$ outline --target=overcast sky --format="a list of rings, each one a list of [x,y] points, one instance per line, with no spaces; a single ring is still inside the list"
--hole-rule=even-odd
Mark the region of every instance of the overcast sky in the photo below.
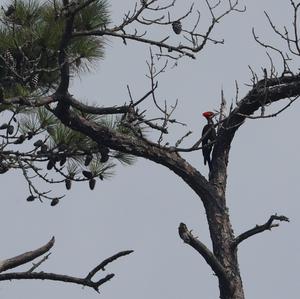
[[[167,169],[150,161],[140,159],[133,167],[118,167],[116,175],[110,181],[98,182],[94,191],[90,191],[87,184],[77,184],[67,194],[66,199],[54,208],[38,202],[26,203],[27,187],[22,177],[15,171],[1,177],[1,244],[0,257],[4,259],[45,244],[54,234],[56,242],[50,259],[42,265],[41,270],[79,276],[84,276],[100,261],[121,250],[134,249],[135,253],[119,260],[107,267],[106,273],[115,273],[116,277],[102,287],[100,295],[90,289],[68,284],[37,281],[20,281],[0,284],[0,295],[2,299],[29,298],[115,299],[120,298],[170,298],[174,299],[193,298],[218,299],[218,286],[216,277],[200,255],[182,242],[177,233],[178,224],[183,221],[207,246],[211,246],[204,210],[200,200],[184,182]],[[299,123],[300,103],[296,102],[291,108],[276,118],[264,120],[250,120],[237,132],[230,156],[227,198],[234,231],[238,234],[258,224],[264,223],[272,213],[277,213],[290,217],[291,222],[247,240],[239,247],[239,261],[247,299],[268,298],[276,299],[295,298],[299,293],[299,206]],[[228,103],[235,95],[235,79],[240,83],[240,97],[246,95],[251,76],[247,65],[251,65],[261,76],[261,67],[270,67],[265,50],[252,41],[251,30],[254,25],[259,36],[275,45],[281,46],[277,38],[270,31],[263,12],[267,10],[279,26],[293,22],[289,1],[254,0],[242,2],[248,7],[246,13],[230,15],[219,24],[212,36],[225,39],[225,45],[209,45],[197,56],[197,60],[182,59],[177,67],[169,70],[160,77],[159,100],[173,103],[179,99],[176,118],[189,126],[183,129],[174,126],[171,140],[190,129],[194,132],[187,146],[198,139],[205,121],[200,114],[204,111],[218,108],[222,86]],[[72,91],[75,96],[102,105],[121,104],[128,100],[126,84],[130,85],[133,94],[137,99],[149,90],[149,83],[145,77],[147,70],[145,60],[149,58],[149,47],[131,42],[126,46],[121,42],[110,39],[106,48],[106,58],[99,65],[92,75],[83,76],[73,84]],[[111,12],[116,23],[135,1],[123,0],[111,0]],[[206,176],[207,171],[202,162],[200,151],[184,157]],[[191,1],[179,0],[176,17],[189,8]],[[208,12],[203,11],[202,18],[209,18]],[[274,60],[282,71],[279,61],[275,55]],[[65,192],[64,188],[56,186],[58,192]],[[294,60],[294,67],[298,70],[298,61]],[[186,21],[185,26],[192,26]]]

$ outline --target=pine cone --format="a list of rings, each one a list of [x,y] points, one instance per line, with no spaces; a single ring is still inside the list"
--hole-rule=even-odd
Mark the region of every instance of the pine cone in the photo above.
[[[10,125],[9,125],[7,129],[7,133],[10,135],[12,135],[14,131],[14,126]]]
[[[92,191],[95,187],[96,181],[96,180],[93,178],[89,180],[89,186]]]
[[[47,165],[47,170],[51,170],[55,165],[55,161],[54,161],[51,159],[50,159]]]
[[[53,198],[50,205],[53,206],[57,205],[59,203],[59,199],[58,198],[54,198],[54,200]]]
[[[172,24],[172,28],[175,33],[176,35],[177,33],[177,35],[181,33],[182,29],[182,25],[180,21],[178,19],[176,22],[175,20]]]
[[[72,181],[69,179],[65,179],[65,185],[67,190],[70,190],[71,189]]]
[[[30,201],[34,201],[36,197],[32,195],[28,196],[26,200],[30,202]]]
[[[39,79],[39,74],[35,74],[30,80],[29,84],[31,89],[36,89],[38,85]]]
[[[7,49],[4,53],[3,56],[4,60],[8,67],[15,69],[16,67],[16,63],[15,59],[10,50]]]
[[[82,173],[86,178],[91,179],[93,178],[93,176],[92,172],[88,171],[84,171],[86,170],[82,171]]]
[[[14,6],[13,5],[9,5],[7,9],[4,13],[6,17],[10,17],[15,11],[16,10]]]
[[[89,166],[90,162],[92,161],[93,157],[91,154],[88,154],[85,159],[84,165],[87,166]]]

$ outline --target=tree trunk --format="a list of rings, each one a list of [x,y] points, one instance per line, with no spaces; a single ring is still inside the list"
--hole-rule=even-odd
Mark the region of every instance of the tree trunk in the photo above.
[[[215,256],[225,269],[228,278],[224,281],[222,277],[218,276],[219,281],[220,299],[245,299],[244,294],[242,281],[239,269],[237,253],[237,248],[233,246],[235,238],[233,230],[230,221],[227,207],[224,205],[225,197],[222,205],[208,204],[205,206],[208,224],[213,247],[213,252]],[[211,203],[214,201],[205,201]]]

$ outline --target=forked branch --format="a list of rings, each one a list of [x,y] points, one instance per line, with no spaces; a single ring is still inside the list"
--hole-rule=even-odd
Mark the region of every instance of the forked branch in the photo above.
[[[217,44],[223,43],[225,41],[215,39],[211,37],[212,31],[221,20],[229,14],[236,12],[244,12],[245,8],[239,10],[239,0],[231,1],[228,4],[224,1],[220,1],[214,5],[209,1],[205,1],[210,12],[211,16],[210,24],[204,33],[196,30],[203,24],[200,24],[200,15],[199,10],[197,20],[192,30],[187,30],[182,27],[181,21],[193,14],[195,5],[193,4],[187,12],[176,18],[171,17],[171,13],[170,9],[175,6],[177,0],[168,1],[160,1],[164,4],[162,6],[158,0],[152,0],[148,1],[140,1],[141,3],[135,5],[133,10],[128,12],[125,16],[121,24],[108,28],[97,28],[89,30],[78,31],[72,33],[72,38],[76,38],[84,36],[107,36],[123,40],[124,44],[127,44],[127,41],[134,41],[159,48],[159,57],[164,56],[169,57],[170,51],[178,55],[171,58],[178,59],[185,56],[195,59],[195,53],[200,52],[205,46],[208,41]],[[146,30],[147,26],[152,26],[152,25],[173,27],[174,32],[178,35],[183,33],[184,42],[171,43],[167,30],[165,34],[160,40],[153,39],[149,36],[149,32]],[[141,24],[146,29],[141,32],[138,28]],[[174,30],[174,26],[180,26]]]
[[[93,278],[100,270],[105,271],[104,267],[110,263],[121,257],[129,254],[133,252],[131,249],[126,251],[122,251],[108,258],[103,261],[98,265],[91,270],[86,276],[81,278],[72,276],[53,273],[42,272],[35,272],[34,270],[39,266],[49,257],[50,253],[47,254],[42,260],[37,263],[27,271],[22,272],[0,273],[0,281],[13,280],[29,280],[33,279],[58,281],[72,283],[90,287],[98,292],[101,285],[113,278],[115,274],[109,274],[102,278],[95,281],[92,280]],[[7,270],[12,269],[25,264],[44,254],[48,251],[53,247],[55,241],[54,236],[48,243],[41,247],[35,250],[24,253],[15,257],[4,260],[0,262],[0,272],[3,272]]]
[[[44,254],[48,251],[53,247],[55,240],[53,236],[50,241],[48,243],[41,247],[32,251],[26,252],[17,256],[4,260],[0,262],[0,272],[3,272],[7,270],[12,269],[29,262],[40,256]]]
[[[233,246],[236,247],[243,241],[259,233],[263,232],[267,230],[271,230],[272,228],[280,226],[279,225],[279,223],[272,223],[276,220],[282,222],[282,221],[289,222],[289,218],[283,215],[279,216],[275,214],[276,215],[271,215],[269,219],[265,224],[261,225],[257,225],[253,228],[243,233],[237,237],[235,238]]]

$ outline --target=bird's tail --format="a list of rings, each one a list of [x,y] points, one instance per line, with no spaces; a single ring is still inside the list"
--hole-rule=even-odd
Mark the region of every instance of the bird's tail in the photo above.
[[[212,170],[212,163],[211,159],[208,159],[207,161],[208,163],[210,173]]]

